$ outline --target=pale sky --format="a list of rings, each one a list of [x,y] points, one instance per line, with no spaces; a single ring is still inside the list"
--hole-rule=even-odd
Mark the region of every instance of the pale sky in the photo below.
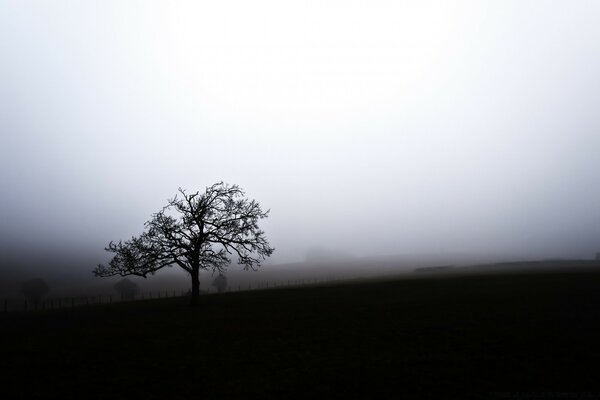
[[[195,191],[221,180],[239,185],[272,212],[263,227],[276,250],[275,261],[301,260],[310,248],[320,247],[357,255],[433,252],[525,253],[543,256],[590,256],[600,249],[600,4],[597,0],[434,1],[0,1],[0,168],[2,242],[12,246],[74,248],[100,252],[109,240],[126,239],[141,232],[145,221],[182,187]]]

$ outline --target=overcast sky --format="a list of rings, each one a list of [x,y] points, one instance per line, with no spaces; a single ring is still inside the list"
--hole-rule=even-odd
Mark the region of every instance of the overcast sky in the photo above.
[[[264,227],[280,262],[301,259],[308,249],[320,247],[355,255],[437,252],[498,252],[590,257],[600,246],[600,4],[597,0],[411,1],[0,1],[0,135],[1,236],[4,244],[102,250],[107,241],[142,233],[143,223],[182,187],[196,191],[220,180],[238,184],[272,213]]]

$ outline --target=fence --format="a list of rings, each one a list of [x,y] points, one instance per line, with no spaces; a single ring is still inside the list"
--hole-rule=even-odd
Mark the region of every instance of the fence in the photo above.
[[[181,290],[159,290],[157,291],[151,291],[141,292],[133,298],[127,298],[123,296],[104,295],[63,297],[50,299],[46,299],[37,303],[19,298],[4,299],[3,304],[3,312],[25,312],[58,309],[73,308],[94,305],[108,304],[120,302],[138,301],[152,299],[183,297],[191,295],[189,291]],[[338,277],[302,279],[294,279],[278,281],[263,281],[254,283],[234,285],[226,288],[224,292],[235,292],[297,287],[310,286],[321,284],[328,284],[345,281],[357,278],[345,277]],[[210,295],[220,293],[216,290],[209,288],[206,290],[201,290],[201,295]]]

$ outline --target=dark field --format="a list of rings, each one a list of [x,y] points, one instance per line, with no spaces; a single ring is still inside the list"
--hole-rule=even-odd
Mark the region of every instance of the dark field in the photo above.
[[[232,293],[204,297],[199,308],[188,307],[186,299],[167,299],[29,313],[1,314],[2,398],[72,398],[91,399],[250,398],[273,399],[300,398],[427,398],[436,392],[438,398],[597,398],[600,388],[600,270],[586,269],[568,272],[479,275],[364,282],[342,285]]]

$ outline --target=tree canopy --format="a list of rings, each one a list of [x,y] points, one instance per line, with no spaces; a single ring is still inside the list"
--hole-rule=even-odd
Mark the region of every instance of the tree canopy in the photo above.
[[[143,233],[126,241],[110,242],[106,250],[115,254],[107,265],[99,264],[93,272],[97,276],[103,277],[119,275],[123,276],[134,275],[145,277],[165,267],[177,265],[190,274],[192,279],[192,304],[197,304],[199,293],[199,271],[210,269],[221,274],[227,269],[233,256],[246,269],[254,269],[275,251],[269,244],[263,231],[257,226],[260,220],[268,217],[269,210],[263,212],[258,201],[247,199],[243,190],[238,186],[220,182],[210,186],[203,192],[188,193],[180,188],[177,195],[147,221]]]

